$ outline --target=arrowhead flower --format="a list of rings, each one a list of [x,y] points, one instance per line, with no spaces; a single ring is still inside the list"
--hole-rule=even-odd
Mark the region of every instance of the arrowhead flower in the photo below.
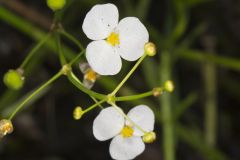
[[[93,125],[93,133],[96,139],[103,141],[113,138],[110,144],[110,148],[109,150],[112,158],[119,160],[126,160],[133,159],[144,151],[145,145],[141,137],[147,133],[153,131],[154,127],[154,115],[151,109],[144,105],[139,105],[130,110],[127,115],[131,121],[132,121],[140,127],[145,131],[145,133],[139,129],[126,119],[118,112],[116,108],[112,107],[108,107],[102,110],[99,114],[95,119]]]
[[[116,6],[111,4],[94,5],[91,10],[87,14],[84,20],[82,28],[87,37],[93,41],[87,46],[86,51],[86,57],[91,67],[96,72],[101,75],[114,75],[118,73],[121,69],[122,65],[121,57],[128,61],[135,61],[139,58],[144,54],[144,44],[148,42],[149,38],[148,31],[138,18],[134,17],[129,17],[123,18],[119,23],[119,15],[118,10]]]

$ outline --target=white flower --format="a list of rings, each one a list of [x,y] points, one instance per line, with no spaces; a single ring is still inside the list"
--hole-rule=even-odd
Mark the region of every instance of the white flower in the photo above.
[[[82,28],[84,32],[88,38],[94,41],[89,44],[86,49],[86,57],[88,62],[95,72],[101,75],[115,75],[120,71],[122,64],[120,56],[121,57],[126,60],[130,61],[134,61],[141,57],[144,53],[144,43],[148,42],[149,36],[148,32],[144,25],[140,22],[138,18],[134,17],[127,17],[123,19],[119,22],[119,15],[118,10],[116,6],[111,4],[94,5],[91,10],[87,14],[84,20]]]
[[[118,112],[116,108],[112,107],[108,107],[103,109],[95,119],[93,125],[93,133],[96,139],[103,141],[113,138],[111,142],[109,151],[113,159],[122,160],[126,160],[133,159],[144,151],[145,145],[141,137],[145,134],[135,126],[128,121],[124,119],[124,117]],[[154,127],[154,115],[151,109],[144,105],[139,105],[130,110],[127,115],[130,119],[132,121],[143,129],[144,131],[149,132],[153,131]],[[119,111],[123,111],[120,109],[119,107]]]

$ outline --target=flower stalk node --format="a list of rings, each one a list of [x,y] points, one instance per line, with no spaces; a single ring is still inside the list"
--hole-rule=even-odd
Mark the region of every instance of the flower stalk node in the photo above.
[[[72,71],[72,69],[70,65],[66,64],[67,65],[63,65],[61,70],[62,74],[67,75]]]
[[[111,94],[107,95],[107,103],[113,105],[111,104],[115,104],[115,95]]]
[[[153,96],[157,97],[161,95],[163,93],[163,89],[160,87],[156,87],[158,88],[154,88],[153,91]]]

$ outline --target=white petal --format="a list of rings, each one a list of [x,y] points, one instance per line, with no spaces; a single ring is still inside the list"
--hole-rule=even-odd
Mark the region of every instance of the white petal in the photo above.
[[[116,50],[104,40],[100,40],[98,41],[94,41],[89,44],[86,49],[86,57],[87,59],[89,64],[94,71],[101,75],[113,75],[117,74],[120,70],[122,66],[121,58],[120,57],[118,53],[116,53]]]
[[[92,7],[92,8],[87,14],[84,20],[82,28],[84,32],[87,36],[89,39],[96,40],[105,39],[113,30],[117,25],[118,23],[119,15],[118,10],[116,6],[112,4],[103,4],[101,5],[96,5]]]
[[[118,113],[114,107],[108,107],[104,109],[103,109],[95,119],[93,123],[93,133],[96,139],[103,141],[107,140],[115,136],[120,133],[120,132],[124,126],[124,117],[120,114]]]
[[[110,154],[113,159],[122,160],[128,160],[133,159],[137,156],[141,154],[144,150],[145,149],[145,145],[142,140],[141,137],[133,137],[135,136],[128,138],[124,138],[120,135],[118,135],[111,141],[110,148]]]
[[[132,17],[128,17],[123,19],[122,19],[117,27],[117,29],[119,33],[120,43],[119,48],[119,52],[122,58],[123,58],[129,61],[134,61],[141,57],[144,53],[144,47],[145,43],[149,41],[149,35],[147,30],[143,24],[142,24],[138,18]]]
[[[130,110],[127,115],[131,120],[143,129],[148,132],[151,131],[153,131],[154,127],[154,123],[155,119],[154,118],[154,114],[153,112],[148,106],[144,105],[139,105]],[[143,132],[138,129],[136,128],[138,127],[133,126],[134,132],[133,134],[136,136],[143,136],[144,134]],[[130,125],[132,124],[128,121],[126,121],[126,125]]]

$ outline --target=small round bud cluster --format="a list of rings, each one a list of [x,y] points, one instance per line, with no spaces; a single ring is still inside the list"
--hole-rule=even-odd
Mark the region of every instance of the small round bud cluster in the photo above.
[[[155,55],[157,51],[156,46],[154,43],[150,42],[149,42],[147,43],[146,43],[144,47],[145,53],[149,56],[154,56]]]
[[[49,8],[50,8],[54,11],[60,10],[61,9],[65,6],[66,2],[66,0],[47,0],[47,4]]]
[[[13,131],[13,126],[11,121],[6,119],[2,119],[1,121],[0,119],[0,138],[1,138],[7,135],[8,134],[12,133]]]
[[[73,117],[75,120],[79,120],[82,116],[84,113],[81,107],[79,106],[78,106],[74,109],[73,113]]]
[[[142,138],[143,142],[148,143],[152,143],[156,140],[156,136],[155,132],[149,132],[145,134],[144,135]]]
[[[173,92],[174,90],[174,85],[172,81],[171,80],[167,80],[164,84],[164,86],[165,90],[169,92]]]
[[[5,74],[3,80],[5,85],[9,88],[14,90],[18,90],[22,88],[24,83],[24,77],[23,77],[21,72],[17,70],[10,70],[6,73]]]

